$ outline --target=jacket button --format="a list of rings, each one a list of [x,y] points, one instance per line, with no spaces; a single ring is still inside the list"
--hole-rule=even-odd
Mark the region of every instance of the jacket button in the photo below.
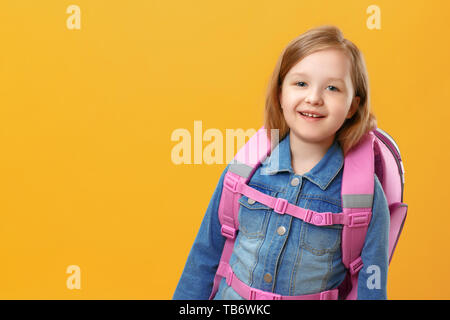
[[[283,226],[281,226],[277,228],[277,231],[278,235],[282,236],[283,235],[286,233],[286,228]]]
[[[253,205],[256,201],[250,198],[249,197],[247,201],[249,205],[250,204]]]
[[[298,177],[296,177],[291,180],[291,185],[294,186],[295,186],[299,185],[300,181]]]
[[[272,280],[272,275],[270,273],[266,273],[264,276],[264,281],[268,283],[270,283]]]

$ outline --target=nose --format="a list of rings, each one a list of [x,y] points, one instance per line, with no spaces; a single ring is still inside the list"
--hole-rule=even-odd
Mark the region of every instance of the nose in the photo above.
[[[310,90],[305,99],[305,102],[312,105],[316,105],[319,106],[323,104],[322,98],[320,93],[318,91],[320,90],[312,90],[314,89]]]

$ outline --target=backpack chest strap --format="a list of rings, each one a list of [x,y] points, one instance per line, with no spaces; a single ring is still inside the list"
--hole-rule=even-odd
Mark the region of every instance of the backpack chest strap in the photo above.
[[[300,219],[307,223],[308,223],[318,226],[327,226],[339,224],[351,227],[367,227],[370,220],[369,212],[365,211],[355,211],[349,214],[345,213],[318,212],[300,207],[289,203],[286,199],[273,197],[257,190],[248,185],[232,175],[225,176],[224,185],[228,192],[235,194],[241,194],[271,208],[278,214],[287,214]],[[352,198],[352,201],[358,201],[359,198]],[[366,195],[360,195],[365,199]]]

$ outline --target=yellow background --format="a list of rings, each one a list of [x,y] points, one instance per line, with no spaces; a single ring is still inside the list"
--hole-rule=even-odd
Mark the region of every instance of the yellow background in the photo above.
[[[389,271],[388,296],[392,299],[450,299],[449,212],[449,169],[450,70],[448,37],[450,22],[450,2],[445,0],[421,1],[265,1],[210,1],[81,1],[30,1],[8,0],[0,3],[0,148],[0,299],[170,299],[211,196],[225,164],[176,165],[171,162],[171,150],[175,144],[170,138],[174,129],[185,128],[193,134],[194,120],[202,120],[203,131],[216,127],[225,135],[225,129],[258,128],[262,125],[265,87],[279,55],[289,41],[309,28],[323,24],[334,24],[361,49],[365,56],[370,77],[371,103],[380,127],[392,135],[400,146],[406,171],[405,201],[409,206],[408,219]],[[81,8],[81,30],[69,30],[66,26],[67,8],[72,3]],[[368,30],[366,7],[376,4],[381,8],[381,30]],[[81,289],[69,290],[66,285],[68,265],[78,265],[81,270]]]

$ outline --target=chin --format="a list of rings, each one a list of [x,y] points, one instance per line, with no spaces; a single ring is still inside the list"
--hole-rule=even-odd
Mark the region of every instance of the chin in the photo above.
[[[320,134],[313,134],[305,132],[298,131],[296,130],[292,130],[292,134],[296,137],[295,138],[308,143],[321,143],[327,141],[331,138],[335,139],[334,138],[334,135]]]
[[[295,136],[296,138],[301,140],[305,142],[314,143],[319,143],[323,141],[327,138],[326,135],[322,135],[307,133],[309,132],[300,131],[293,129],[292,132]]]

